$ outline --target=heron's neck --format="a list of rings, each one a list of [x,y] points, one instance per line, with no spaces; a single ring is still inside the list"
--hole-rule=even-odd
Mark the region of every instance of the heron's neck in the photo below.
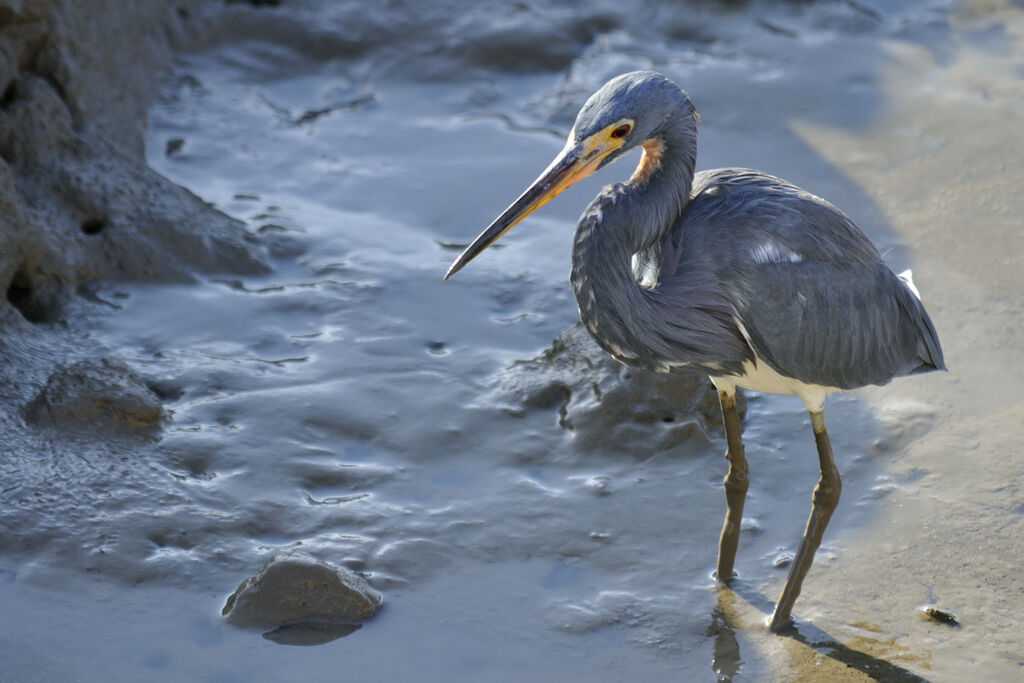
[[[649,357],[635,334],[645,328],[644,320],[656,314],[651,308],[656,303],[641,285],[632,265],[634,254],[641,253],[657,261],[662,243],[688,204],[693,180],[695,160],[695,127],[688,121],[680,121],[657,138],[647,141],[640,164],[629,181],[606,188],[587,209],[578,225],[574,241],[571,279],[582,319],[596,339],[611,353],[625,362],[635,361],[630,356]]]

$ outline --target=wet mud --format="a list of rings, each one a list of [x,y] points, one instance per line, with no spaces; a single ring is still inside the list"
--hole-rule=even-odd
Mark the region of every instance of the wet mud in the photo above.
[[[30,289],[5,260],[9,304],[0,311],[4,361],[0,502],[0,601],[4,680],[269,680],[344,674],[374,680],[1014,680],[1023,671],[1024,545],[1020,314],[1022,306],[1020,199],[1024,121],[1024,8],[1002,2],[913,2],[879,8],[858,3],[423,3],[391,5],[305,0],[290,3],[190,3],[153,83],[138,166],[157,205],[183,195],[196,224],[222,226],[229,246],[202,237],[203,257],[170,253],[153,274],[118,268],[117,246],[111,269],[58,280],[52,316],[35,316]],[[841,206],[871,235],[896,271],[909,267],[940,332],[950,370],[829,398],[825,414],[845,488],[796,607],[796,630],[774,637],[765,625],[805,521],[818,471],[809,419],[796,398],[749,394],[743,426],[751,481],[732,588],[718,588],[711,577],[724,508],[725,445],[712,390],[698,376],[673,382],[611,364],[582,333],[566,276],[575,217],[602,184],[629,176],[629,159],[565,192],[451,282],[440,281],[448,262],[550,161],[584,99],[611,75],[641,67],[662,70],[689,91],[701,115],[698,169],[739,164],[783,176]],[[381,611],[368,620],[267,619],[254,630],[234,628],[220,614],[233,590],[270,560],[296,551],[366,581],[368,605],[381,593]],[[66,212],[82,245],[127,220],[156,230],[130,197],[84,229],[88,215]],[[922,617],[922,605],[959,623]]]

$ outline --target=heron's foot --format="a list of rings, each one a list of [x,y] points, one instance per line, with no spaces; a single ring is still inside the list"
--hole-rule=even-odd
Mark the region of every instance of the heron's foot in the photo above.
[[[769,631],[773,633],[778,634],[788,631],[794,628],[794,622],[789,612],[782,614],[777,608],[772,615],[769,624]]]
[[[727,585],[731,584],[734,579],[738,578],[739,574],[731,569],[728,573],[717,571],[713,572],[713,576],[718,583]]]

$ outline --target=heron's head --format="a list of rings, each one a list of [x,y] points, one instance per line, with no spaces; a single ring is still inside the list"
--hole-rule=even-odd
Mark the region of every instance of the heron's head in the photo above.
[[[573,184],[640,145],[653,152],[670,120],[678,123],[680,117],[696,133],[696,114],[685,92],[663,75],[649,71],[639,71],[621,75],[612,79],[588,99],[580,111],[564,148],[530,187],[466,248],[448,269],[445,279],[454,274],[529,214]],[[646,167],[644,178],[657,166],[659,152],[646,161],[642,160],[638,173]]]
[[[579,145],[601,158],[596,168],[600,168],[617,159],[637,146],[649,141],[660,139],[669,121],[681,122],[696,134],[696,114],[687,94],[665,76],[651,71],[639,71],[621,75],[611,80],[587,100],[577,117],[567,145]]]

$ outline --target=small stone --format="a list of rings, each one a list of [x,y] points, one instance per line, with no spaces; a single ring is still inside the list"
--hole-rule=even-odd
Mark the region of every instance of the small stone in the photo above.
[[[778,568],[784,568],[789,566],[792,562],[794,558],[792,554],[786,553],[781,553],[773,560],[773,567]]]
[[[45,386],[25,408],[26,421],[37,426],[66,430],[106,433],[135,434],[149,432],[159,428],[163,415],[163,408],[159,398],[137,373],[120,360],[106,357],[87,359],[59,368],[49,378]]]
[[[264,629],[299,624],[356,624],[374,615],[382,600],[381,594],[371,588],[363,578],[346,569],[332,565],[302,552],[293,551],[277,555],[268,560],[257,574],[244,580],[228,599],[222,611],[223,616],[232,624],[242,627]]]
[[[953,627],[960,627],[960,622],[956,615],[951,611],[932,605],[925,605],[920,608],[919,613],[922,619],[928,620]]]
[[[181,138],[174,138],[167,140],[165,146],[165,156],[171,157],[182,149],[185,143],[185,140]]]
[[[741,532],[754,535],[763,533],[763,528],[760,523],[756,518],[748,517],[743,517],[740,524]]]
[[[611,491],[609,488],[610,477],[606,475],[598,475],[587,480],[585,484],[586,488],[596,495],[603,496],[610,495]]]

